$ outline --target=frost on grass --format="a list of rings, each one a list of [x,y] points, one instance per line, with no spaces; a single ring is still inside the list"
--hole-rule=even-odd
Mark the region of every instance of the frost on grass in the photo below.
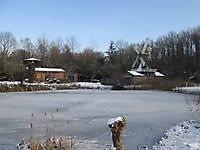
[[[168,149],[177,150],[200,150],[200,121],[186,121],[182,123],[181,123],[167,131],[158,144],[154,145],[153,148],[155,150],[170,150]]]

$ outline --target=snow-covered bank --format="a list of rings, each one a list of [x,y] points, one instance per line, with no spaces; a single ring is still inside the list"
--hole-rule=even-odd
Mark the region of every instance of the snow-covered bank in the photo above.
[[[17,81],[0,81],[0,85],[18,85],[22,82]]]
[[[111,89],[112,87],[113,86],[104,85],[99,82],[95,83],[89,82],[78,82],[74,84],[81,88],[97,89]]]
[[[28,91],[43,90],[54,90],[71,89],[111,89],[112,87],[113,86],[104,85],[99,82],[95,83],[91,82],[79,82],[63,83],[57,84],[55,83],[51,84],[42,82],[38,83],[29,83],[23,82],[22,86],[21,83],[22,82],[14,81],[16,82],[8,81],[3,81],[1,82],[0,83],[0,91],[6,92],[23,91]]]
[[[79,82],[63,83],[57,84],[55,83],[51,84],[42,82],[40,83],[25,83],[31,85],[36,85],[34,86],[40,85],[48,87],[51,89],[110,89],[113,87],[111,86],[104,85],[99,82],[95,83],[91,82]]]
[[[170,150],[168,149],[175,150],[200,150],[200,121],[186,121],[182,123],[181,123],[174,127],[168,130],[161,139],[159,143],[153,146],[153,149],[156,150]]]
[[[193,87],[177,87],[173,89],[173,91],[187,94],[200,94],[200,86],[195,86]]]

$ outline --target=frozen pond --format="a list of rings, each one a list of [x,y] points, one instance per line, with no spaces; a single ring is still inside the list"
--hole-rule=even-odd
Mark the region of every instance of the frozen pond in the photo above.
[[[21,137],[29,138],[31,136],[41,138],[51,135],[70,135],[75,136],[81,139],[94,140],[101,145],[112,144],[111,140],[110,131],[107,125],[107,120],[120,114],[124,114],[127,118],[127,126],[125,129],[123,138],[125,149],[136,149],[145,145],[150,147],[160,139],[164,131],[181,121],[198,118],[199,117],[187,110],[186,99],[191,98],[194,96],[169,92],[151,91],[121,91],[99,90],[69,90],[65,91],[43,92],[21,93],[0,93],[0,148],[5,147],[12,150]],[[31,123],[33,124],[33,129],[29,128]]]

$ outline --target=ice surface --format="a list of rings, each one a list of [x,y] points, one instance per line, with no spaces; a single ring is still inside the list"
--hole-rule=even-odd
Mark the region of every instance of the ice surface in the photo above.
[[[186,96],[182,94],[170,92],[150,91],[122,91],[100,90],[66,90],[62,91],[47,91],[16,93],[0,93],[0,149],[2,149],[2,145],[6,146],[6,150],[13,150],[12,146],[16,145],[21,137],[28,139],[32,133],[33,137],[44,138],[49,134],[52,135],[52,134],[64,136],[71,135],[76,136],[81,139],[85,139],[89,141],[97,141],[98,145],[112,144],[110,129],[107,124],[107,121],[111,118],[120,114],[124,114],[126,117],[127,125],[124,131],[123,141],[125,149],[129,150],[140,148],[146,146],[151,147],[163,137],[163,132],[176,124],[185,120],[194,120],[200,117],[187,110],[186,105]],[[188,100],[193,98],[193,95],[187,95]],[[33,122],[33,129],[30,129],[30,123]],[[30,116],[33,112],[33,117]]]

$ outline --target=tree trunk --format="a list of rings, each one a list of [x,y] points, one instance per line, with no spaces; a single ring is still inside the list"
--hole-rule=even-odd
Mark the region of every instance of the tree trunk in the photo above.
[[[122,132],[126,125],[126,121],[125,117],[118,117],[114,119],[110,122],[110,120],[108,124],[111,129],[112,135],[113,146],[117,149],[115,150],[123,150],[122,137]]]

